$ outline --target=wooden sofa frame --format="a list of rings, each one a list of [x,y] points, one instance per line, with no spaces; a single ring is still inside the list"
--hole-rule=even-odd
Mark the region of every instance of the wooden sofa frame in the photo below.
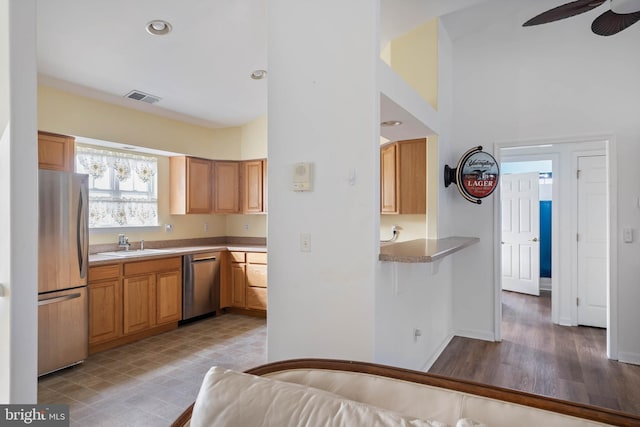
[[[293,359],[270,363],[247,370],[246,373],[261,376],[280,371],[300,369],[309,369],[352,372],[368,374],[432,386],[531,407],[621,427],[635,427],[640,426],[640,416],[591,405],[567,401],[489,385],[406,369],[365,362],[325,359]],[[192,417],[193,403],[173,422],[172,427],[182,427]]]

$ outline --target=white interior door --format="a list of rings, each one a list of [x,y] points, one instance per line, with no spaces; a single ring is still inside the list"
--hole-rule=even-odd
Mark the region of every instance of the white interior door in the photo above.
[[[539,172],[534,172],[527,173],[503,175],[501,179],[502,231],[502,289],[539,296],[539,265],[540,261],[539,244]]]
[[[578,293],[578,324],[599,327],[606,327],[607,251],[607,184],[606,155],[598,156],[584,156],[578,157],[578,243],[578,271],[577,275]]]

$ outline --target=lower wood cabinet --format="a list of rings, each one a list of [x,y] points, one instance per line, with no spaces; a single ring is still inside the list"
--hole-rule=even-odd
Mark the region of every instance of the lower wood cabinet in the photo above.
[[[155,275],[152,275],[124,278],[123,283],[123,296],[124,318],[123,322],[124,328],[124,334],[129,334],[142,331],[150,328],[154,325],[155,315],[154,311],[155,301]]]
[[[180,271],[174,271],[172,272],[158,273],[156,277],[156,324],[161,324],[178,321],[182,318],[182,276]]]
[[[225,298],[221,297],[221,308],[233,307],[234,308],[266,311],[267,307],[267,258],[266,253],[242,252],[230,251],[224,261],[221,280],[221,295],[229,294],[231,298]]]
[[[177,327],[182,315],[182,262],[181,257],[158,259],[105,265],[89,268],[89,334],[90,352],[92,353],[123,344]]]
[[[90,345],[112,340],[122,336],[122,282],[120,278],[121,264],[114,264],[90,268],[89,274],[91,279],[89,286],[89,341]]]

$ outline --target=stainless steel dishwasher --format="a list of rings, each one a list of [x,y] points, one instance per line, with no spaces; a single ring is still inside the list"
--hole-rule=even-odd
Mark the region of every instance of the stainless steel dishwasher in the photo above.
[[[191,254],[183,256],[183,311],[182,320],[186,320],[212,313],[219,309],[220,275],[220,252],[203,253]]]

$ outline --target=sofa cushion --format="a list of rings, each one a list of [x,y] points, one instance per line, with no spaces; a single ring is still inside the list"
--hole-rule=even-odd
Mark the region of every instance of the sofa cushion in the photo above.
[[[447,427],[444,423],[403,416],[394,412],[346,399],[332,393],[310,387],[294,384],[213,367],[205,376],[194,406],[191,422],[192,427],[217,426],[279,426],[277,427],[318,425],[329,426],[404,426],[427,427]]]

